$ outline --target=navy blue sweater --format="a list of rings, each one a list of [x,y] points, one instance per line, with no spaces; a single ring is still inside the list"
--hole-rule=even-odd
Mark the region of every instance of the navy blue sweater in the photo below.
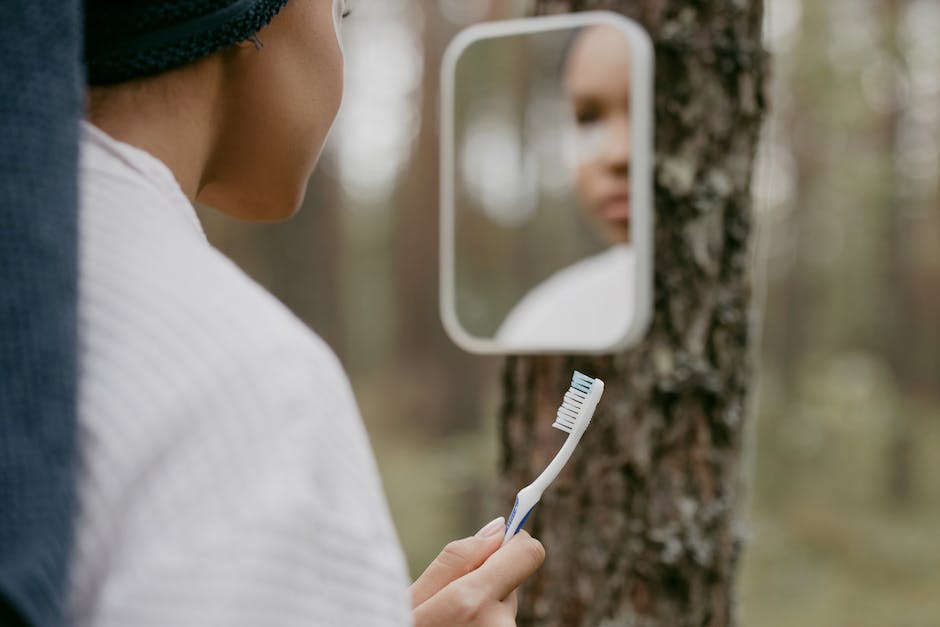
[[[77,0],[3,0],[0,23],[0,625],[54,626],[62,623],[62,602],[70,535],[73,482],[75,388],[76,229],[78,125],[82,97],[80,61],[80,7]]]

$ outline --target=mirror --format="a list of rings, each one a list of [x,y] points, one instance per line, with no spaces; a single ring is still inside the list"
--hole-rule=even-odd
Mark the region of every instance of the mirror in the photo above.
[[[449,45],[442,68],[441,183],[441,315],[446,331],[457,344],[473,353],[597,353],[619,350],[642,338],[651,316],[652,237],[651,192],[652,130],[652,49],[648,36],[638,24],[612,12],[592,12],[481,24],[465,30]]]

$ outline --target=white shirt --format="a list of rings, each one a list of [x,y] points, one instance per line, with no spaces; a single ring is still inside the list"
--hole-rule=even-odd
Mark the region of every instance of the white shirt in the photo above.
[[[406,565],[389,516],[372,453],[347,379],[331,350],[278,302],[208,244],[193,209],[167,167],[152,155],[112,138],[83,121],[81,144],[80,278],[79,283],[79,453],[78,508],[70,582],[69,623],[74,625],[127,627],[166,626],[410,626]]]
[[[576,349],[599,350],[609,348],[623,340],[632,320],[633,310],[630,294],[631,277],[634,271],[634,253],[629,245],[619,244],[560,270],[527,293],[506,317],[496,334],[496,341],[507,347],[522,350]]]

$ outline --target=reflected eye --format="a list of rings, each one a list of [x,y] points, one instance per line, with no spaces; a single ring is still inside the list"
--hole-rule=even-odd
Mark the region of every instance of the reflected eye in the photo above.
[[[352,0],[342,0],[341,15],[344,18],[348,17],[352,11]]]
[[[573,114],[577,124],[580,127],[596,124],[603,121],[605,114],[605,104],[591,95],[575,95],[571,101]]]
[[[593,107],[583,107],[585,108],[580,108],[575,111],[575,117],[578,125],[581,126],[589,125],[598,123],[601,119],[601,115],[600,111]]]

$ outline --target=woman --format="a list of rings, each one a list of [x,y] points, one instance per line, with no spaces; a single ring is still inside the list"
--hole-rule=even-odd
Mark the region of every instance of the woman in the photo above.
[[[70,594],[70,622],[79,625],[514,625],[516,587],[543,562],[542,545],[523,533],[498,552],[503,522],[495,519],[474,537],[452,542],[406,593],[406,571],[349,382],[331,351],[292,315],[207,243],[191,205],[197,201],[244,220],[282,220],[295,212],[341,101],[343,60],[339,30],[345,7],[342,0],[135,0],[117,10],[107,0],[86,0],[85,53],[90,88],[81,144],[79,453],[82,467]]]
[[[602,252],[583,259],[557,272],[528,292],[507,316],[496,335],[500,343],[516,349],[577,348],[584,350],[606,350],[622,340],[630,323],[631,307],[628,277],[632,276],[634,261],[630,241],[630,108],[631,80],[629,43],[621,30],[611,25],[598,25],[577,30],[563,54],[562,88],[572,118],[566,144],[566,154],[570,163],[581,214],[607,248]]]
[[[602,240],[611,245],[630,243],[630,160],[631,136],[630,104],[631,90],[630,47],[624,33],[615,26],[599,25],[580,30],[569,46],[563,72],[563,88],[574,122],[568,150],[575,175],[575,183],[583,214]]]

